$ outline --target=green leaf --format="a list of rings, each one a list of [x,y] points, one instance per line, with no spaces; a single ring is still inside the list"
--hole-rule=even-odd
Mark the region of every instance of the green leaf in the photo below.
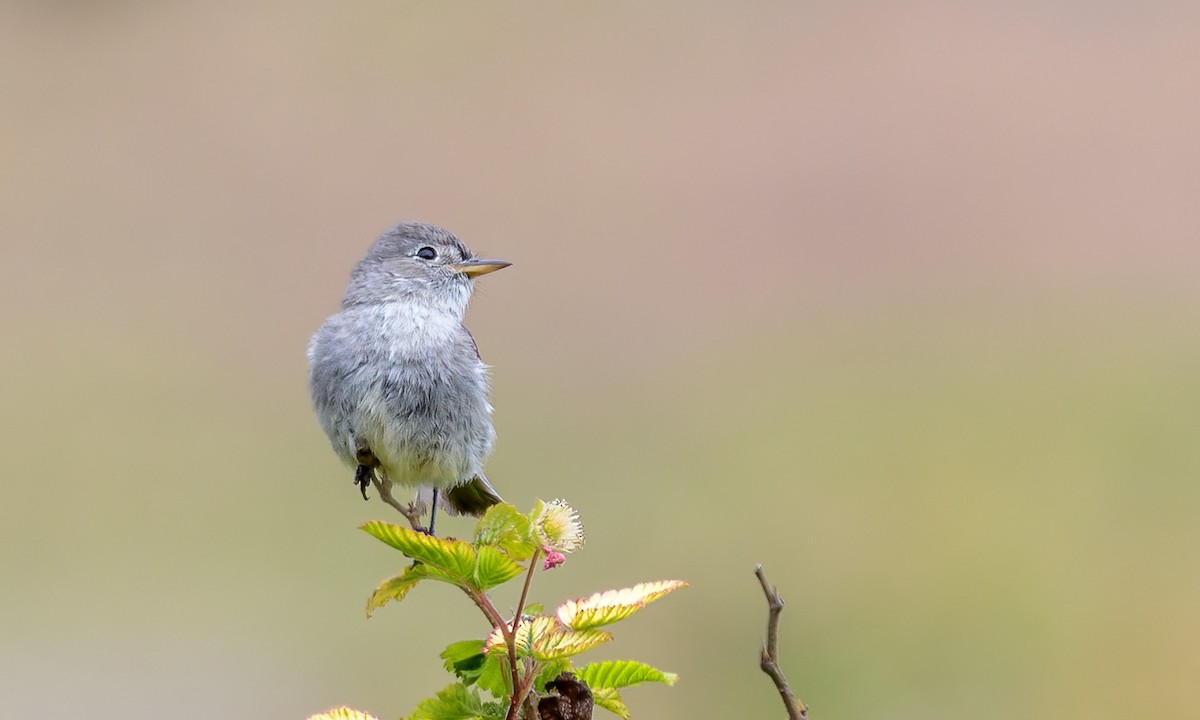
[[[465,541],[435,537],[404,527],[379,521],[371,521],[361,526],[363,530],[385,543],[399,550],[409,557],[444,572],[451,582],[478,590],[471,582],[479,555],[474,547]]]
[[[523,615],[530,616],[535,616],[544,614],[544,604],[540,603],[529,603],[524,607]]]
[[[483,591],[493,588],[523,574],[526,569],[518,564],[498,548],[490,546],[483,546],[478,551],[478,556],[472,579],[476,587]]]
[[[609,688],[616,689],[647,682],[656,682],[673,685],[679,677],[672,673],[665,673],[651,666],[635,661],[604,661],[589,664],[579,669],[576,674],[579,679],[587,683],[592,690]]]
[[[512,505],[502,503],[491,507],[477,525],[475,539],[476,545],[499,547],[515,560],[525,560],[532,556],[538,545],[532,533],[530,519],[522,514]]]
[[[477,678],[477,684],[479,688],[488,692],[498,699],[506,700],[512,696],[511,675],[508,664],[507,655],[495,654],[489,654],[486,659]]]
[[[561,674],[571,669],[572,662],[568,659],[564,658],[559,660],[549,661],[544,665],[535,682],[534,687],[538,692],[545,692],[546,683],[554,680]]]
[[[468,686],[476,681],[487,657],[483,650],[483,640],[467,640],[454,643],[447,647],[440,655],[444,662],[445,669],[454,674]]]
[[[566,602],[557,609],[557,616],[563,624],[576,630],[581,630],[603,626],[626,619],[650,603],[686,585],[683,581],[671,580],[639,584],[629,588],[598,593],[586,598]]]
[[[368,600],[366,608],[366,613],[369,618],[375,610],[390,602],[403,600],[411,589],[421,580],[431,579],[454,583],[454,579],[442,571],[427,565],[415,565],[408,568],[400,575],[386,580],[376,589]]]
[[[616,689],[612,688],[592,689],[594,704],[617,715],[625,720],[630,720],[631,715],[629,710],[620,697]]]
[[[446,668],[448,671],[452,670],[451,664],[455,665],[472,659],[483,654],[483,640],[472,639],[453,643],[446,648],[439,656],[446,661]]]
[[[505,708],[497,703],[483,701],[477,692],[469,689],[460,682],[444,688],[435,697],[422,701],[407,720],[497,720],[505,716]]]
[[[377,720],[375,717],[347,707],[342,707],[329,710],[330,711],[312,716],[307,720]]]

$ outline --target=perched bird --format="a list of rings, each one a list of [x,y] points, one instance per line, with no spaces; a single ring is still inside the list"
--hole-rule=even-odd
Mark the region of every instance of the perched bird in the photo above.
[[[383,499],[404,512],[413,523],[428,498],[431,510],[429,530],[439,501],[452,513],[478,515],[502,500],[484,476],[483,467],[493,448],[495,436],[488,399],[488,372],[463,321],[476,277],[510,266],[510,262],[477,258],[454,234],[430,224],[404,222],[384,232],[354,269],[339,312],[328,318],[309,343],[310,391],[317,418],[338,456],[355,471],[355,482],[367,498],[366,487],[374,481]],[[417,503],[403,506],[391,497],[392,484],[419,489]]]

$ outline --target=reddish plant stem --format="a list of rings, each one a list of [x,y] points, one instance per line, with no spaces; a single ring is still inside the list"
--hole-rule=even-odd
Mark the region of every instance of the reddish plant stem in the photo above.
[[[533,674],[532,669],[527,670],[524,682],[520,680],[517,664],[516,651],[516,633],[528,598],[528,594],[541,552],[540,548],[535,550],[529,561],[529,566],[511,627],[510,635],[506,638],[513,685],[513,692],[506,720],[516,720],[520,707],[529,691],[533,681]]]

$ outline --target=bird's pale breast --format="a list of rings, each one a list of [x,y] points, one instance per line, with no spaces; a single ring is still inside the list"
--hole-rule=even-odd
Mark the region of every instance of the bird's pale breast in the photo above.
[[[419,306],[394,303],[350,309],[331,317],[314,338],[310,350],[314,388],[327,388],[327,398],[314,393],[314,403],[328,408],[323,426],[339,456],[350,465],[357,464],[356,449],[365,443],[379,460],[383,471],[393,483],[410,486],[427,485],[446,487],[466,482],[479,473],[492,447],[494,435],[487,398],[487,372],[466,329],[458,318]],[[357,328],[372,328],[370,335],[356,333]]]

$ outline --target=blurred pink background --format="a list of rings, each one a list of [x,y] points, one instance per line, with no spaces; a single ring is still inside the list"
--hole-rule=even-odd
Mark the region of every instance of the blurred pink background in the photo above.
[[[582,512],[590,544],[533,589],[545,604],[650,579],[681,577],[692,585],[629,622],[597,657],[635,657],[683,675],[679,685],[629,690],[634,717],[783,717],[776,693],[756,665],[766,609],[752,573],[759,561],[784,595],[783,667],[818,717],[1195,717],[1200,711],[1200,369],[1200,10],[1188,3],[525,3],[87,3],[7,2],[0,11],[0,273],[4,503],[0,503],[0,692],[7,716],[115,718],[304,717],[339,703],[396,718],[448,682],[436,654],[450,642],[486,632],[482,617],[448,587],[430,586],[365,621],[365,597],[404,562],[355,527],[393,512],[360,500],[310,414],[304,352],[308,337],[336,307],[350,269],[381,230],[404,218],[438,223],[513,268],[483,279],[468,321],[493,372],[499,442],[488,475],[517,507],[564,496]]]

